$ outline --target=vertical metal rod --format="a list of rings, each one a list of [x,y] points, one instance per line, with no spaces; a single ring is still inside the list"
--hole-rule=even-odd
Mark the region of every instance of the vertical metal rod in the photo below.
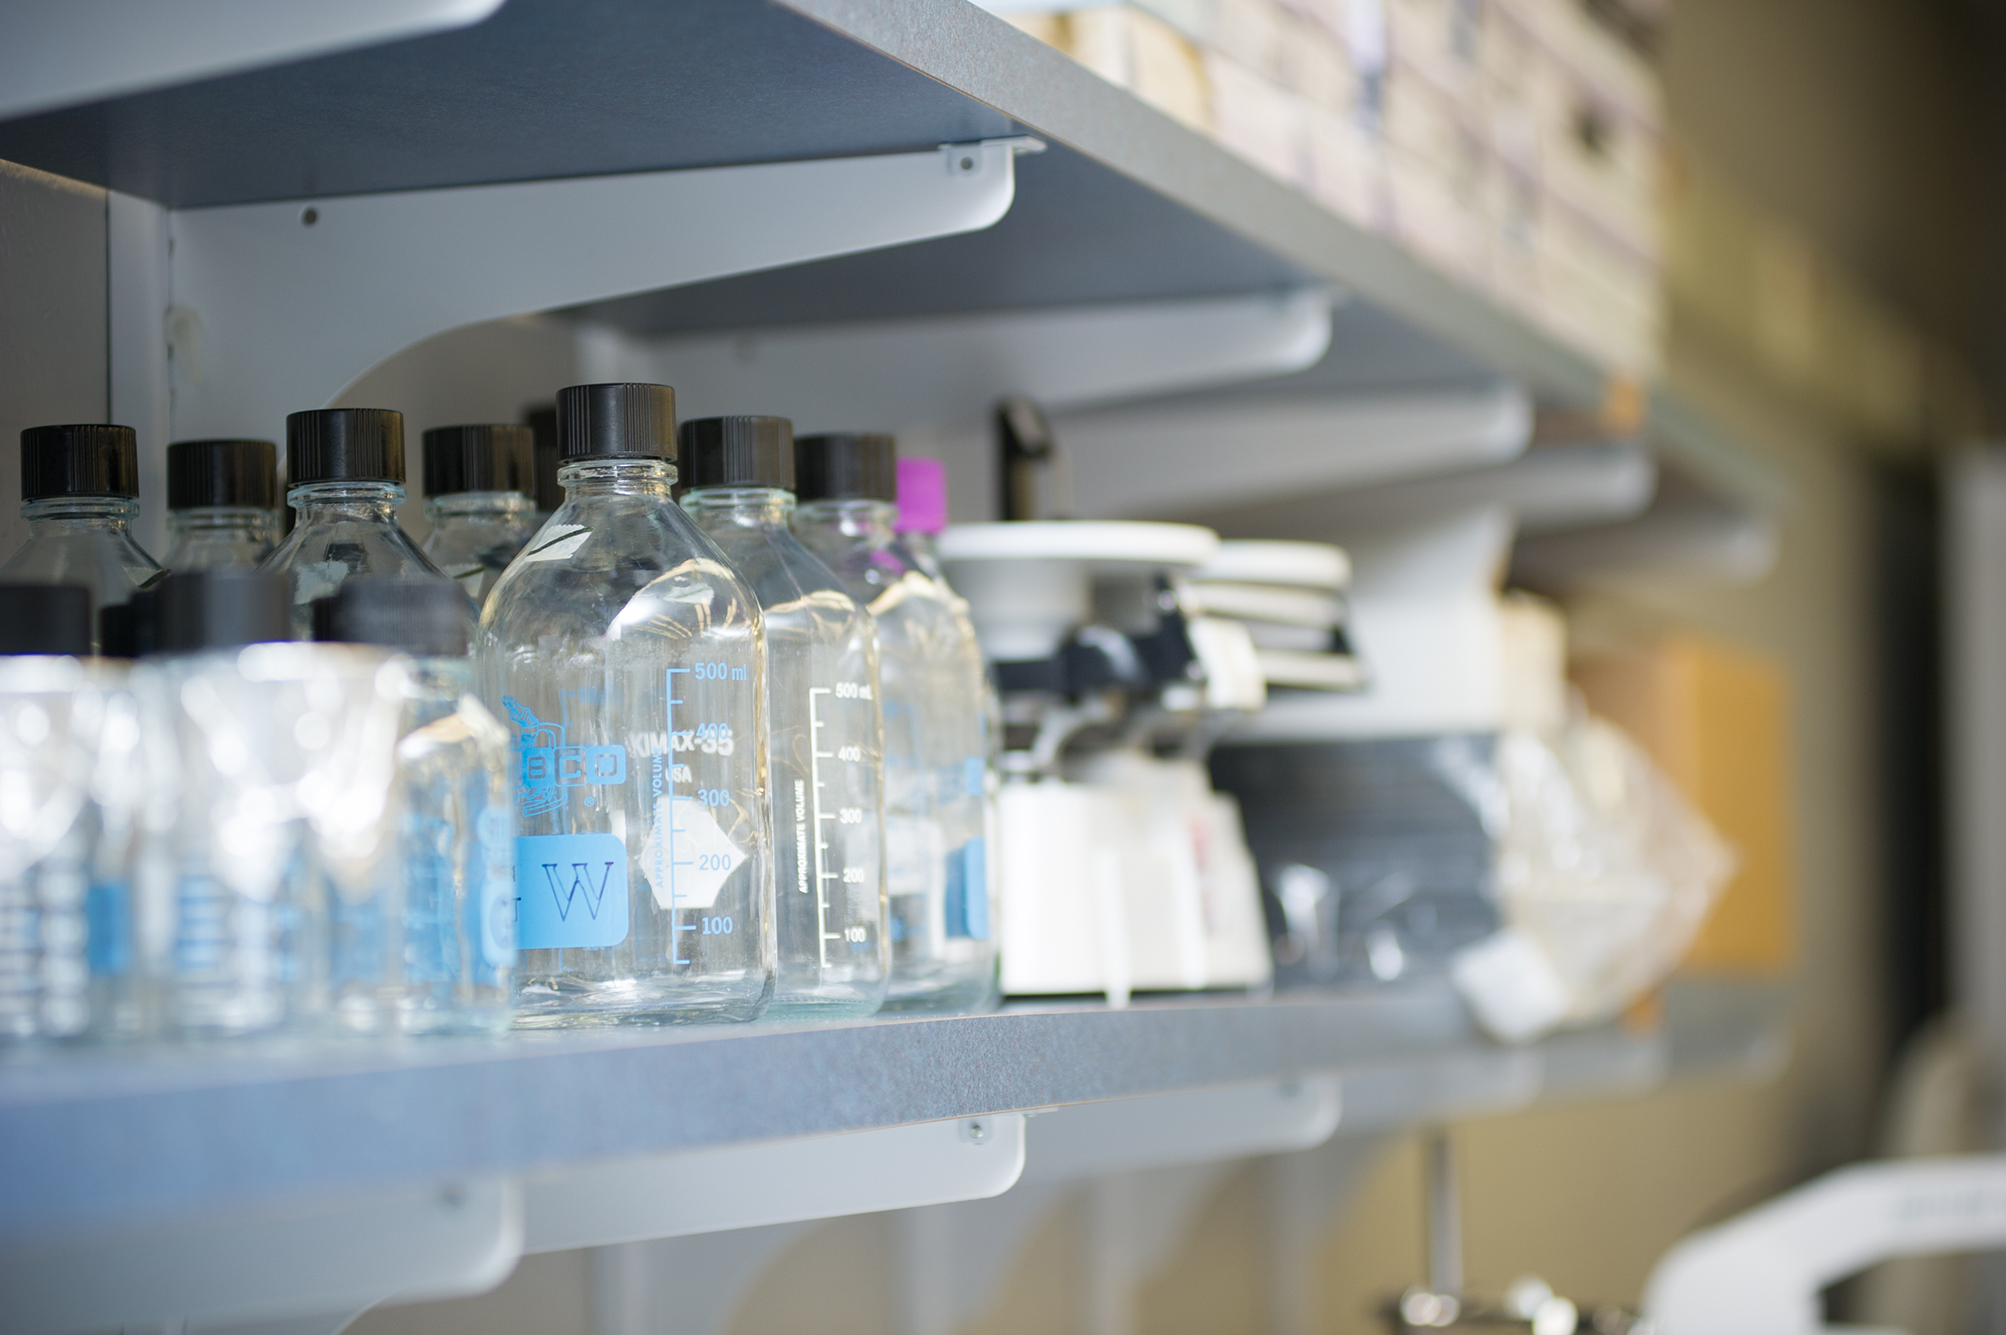
[[[1426,1218],[1430,1288],[1434,1293],[1461,1296],[1464,1282],[1459,1203],[1453,1146],[1446,1128],[1435,1128],[1428,1133],[1424,1145],[1424,1166],[1426,1190]]]

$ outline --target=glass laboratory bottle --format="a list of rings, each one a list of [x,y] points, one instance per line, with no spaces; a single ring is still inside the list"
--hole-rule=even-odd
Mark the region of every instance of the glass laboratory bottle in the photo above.
[[[92,763],[101,701],[84,663],[92,622],[89,591],[79,585],[0,585],[0,1045],[81,1034],[89,1018],[87,939],[88,817]]]
[[[128,528],[138,509],[136,435],[130,427],[99,424],[71,424],[29,428],[21,433],[22,518],[28,523],[29,538],[0,569],[0,581],[83,586],[90,592],[93,616],[90,651],[100,651],[105,608],[124,608],[134,593],[161,578],[161,567],[134,540]]]
[[[170,443],[167,456],[169,549],[164,562],[169,570],[181,572],[231,566],[254,568],[272,552],[277,507],[276,446],[271,441],[220,439]]]
[[[894,441],[881,434],[807,436],[797,441],[795,532],[872,612],[879,631],[884,735],[887,879],[893,952],[893,977],[884,1009],[972,1010],[994,1004],[999,984],[992,933],[987,833],[987,735],[983,663],[974,630],[959,597],[925,574],[894,533],[896,486]]]
[[[665,385],[612,384],[567,387],[557,403],[565,501],[495,586],[481,618],[474,658],[483,698],[516,736],[519,753],[517,1026],[756,1018],[771,1001],[774,982],[773,882],[767,839],[765,656],[757,600],[715,546],[674,502],[675,396]]]
[[[327,1024],[330,902],[357,902],[371,894],[393,849],[397,745],[403,713],[404,668],[392,654],[359,646],[291,643],[291,584],[278,572],[226,568],[168,576],[157,600],[158,651],[134,675],[143,721],[154,736],[147,752],[158,772],[149,785],[167,796],[168,847],[160,854],[171,869],[171,932],[165,1007],[169,1030],[190,1037],[318,1030]]]
[[[438,427],[423,433],[423,461],[426,515],[433,526],[421,549],[434,565],[460,585],[478,608],[504,569],[535,531],[534,502],[525,492],[533,438],[528,427],[502,424]]]
[[[944,465],[939,460],[917,457],[899,457],[896,461],[897,514],[894,523],[894,531],[901,545],[927,577],[944,586],[946,582],[937,554],[936,537],[947,524],[948,508]]]
[[[295,527],[259,568],[285,574],[291,582],[293,639],[312,638],[312,603],[333,593],[346,579],[359,575],[440,576],[440,572],[397,523],[396,510],[406,497],[402,414],[387,409],[327,409],[289,414],[287,419],[288,485],[286,500],[296,513]]]
[[[531,430],[533,438],[531,472],[528,487],[534,498],[535,526],[539,528],[563,501],[564,490],[557,477],[558,468],[562,462],[558,448],[555,405],[540,405],[526,409],[523,423]]]
[[[722,417],[686,422],[681,431],[682,505],[751,587],[763,612],[768,671],[768,772],[778,951],[775,1001],[769,1014],[828,1019],[869,1015],[883,1002],[890,970],[883,867],[882,729],[878,695],[877,634],[871,619],[829,570],[794,537],[787,524],[795,503],[792,423],[778,417]]]
[[[415,1033],[500,1032],[510,1026],[515,945],[515,811],[513,738],[476,697],[462,600],[450,586],[431,579],[363,577],[350,580],[316,609],[316,639],[385,647],[409,655],[397,765],[403,798],[392,865],[367,894],[350,901],[337,895],[332,904],[332,1006],[337,1022],[352,1030]]]

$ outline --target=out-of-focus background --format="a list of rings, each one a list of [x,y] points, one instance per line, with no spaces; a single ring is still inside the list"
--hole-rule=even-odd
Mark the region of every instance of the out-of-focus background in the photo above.
[[[1019,158],[1019,199],[1041,222],[998,290],[966,296],[975,249],[901,276],[895,248],[783,301],[788,268],[684,301],[658,292],[466,324],[405,347],[330,390],[335,403],[398,405],[412,426],[515,417],[571,380],[674,376],[691,414],[736,409],[716,368],[814,356],[821,327],[1121,298],[1229,295],[1316,280],[1334,315],[1332,350],[1290,404],[1332,385],[1421,413],[1429,393],[1476,393],[1459,411],[1524,417],[1515,442],[1492,450],[1466,422],[1434,468],[1370,461],[1430,447],[1407,417],[1319,426],[1366,463],[1291,464],[1257,487],[1220,483],[1261,454],[1258,440],[1192,467],[1167,423],[1258,406],[1259,379],[1207,396],[1136,374],[1151,397],[1048,394],[1078,516],[1196,521],[1229,536],[1339,542],[1361,578],[1407,504],[1406,484],[1587,446],[1637,445],[1654,470],[1640,493],[1584,520],[1537,521],[1564,481],[1532,479],[1488,579],[1548,635],[1571,702],[1617,724],[1734,853],[1734,870],[1684,962],[1604,1026],[1623,1035],[1677,1034],[1681,1016],[1746,1041],[1733,1060],[1529,1099],[1505,1089],[1470,1116],[1351,1124],[1320,1148],[1020,1184],[1009,1221],[945,1204],[641,1245],[620,1264],[663,1275],[732,1270],[716,1311],[648,1288],[661,1324],[618,1324],[624,1270],[588,1248],[528,1255],[492,1293],[370,1310],[356,1335],[603,1335],[643,1329],[781,1332],[1364,1332],[1388,1329],[1384,1304],[1429,1278],[1429,1147],[1452,1149],[1466,1291],[1500,1296],[1529,1274],[1580,1303],[1638,1304],[1654,1266],[1680,1238],[1857,1160],[1997,1148],[1993,1076],[2006,1056],[2006,710],[2006,458],[1991,442],[2006,389],[2005,9],[1979,0],[1152,0],[1069,6],[800,5],[813,19],[965,94],[972,109],[936,141],[992,137],[999,124],[1052,138],[1047,158]],[[0,426],[102,418],[121,401],[104,258],[122,218],[103,187],[198,205],[422,185],[421,166],[382,173],[306,148],[291,192],[232,196],[215,163],[150,142],[135,117],[92,132],[85,106],[0,125]],[[1929,1261],[1872,1269],[1827,1293],[1830,1317],[1929,1333],[2006,1328],[2006,1293],[1985,1261]],[[909,451],[945,461],[956,521],[994,519],[990,373],[947,408],[882,364],[887,417]],[[1166,198],[1258,259],[1149,234],[1117,281],[1115,186],[1100,249],[1043,253],[1084,165]],[[957,1245],[992,1253],[985,1268],[944,1298],[914,1273]],[[801,391],[803,423],[871,401],[856,385]],[[485,162],[442,184],[564,174],[542,160],[533,172]],[[1241,794],[1275,929],[1279,902],[1251,797]],[[420,81],[433,37],[370,78]],[[12,469],[0,469],[0,542],[15,542]],[[1342,232],[1272,205],[1267,190],[1289,190]],[[200,105],[162,102],[159,123],[186,134]],[[678,143],[677,167],[741,160]],[[742,115],[801,114],[762,94]]]

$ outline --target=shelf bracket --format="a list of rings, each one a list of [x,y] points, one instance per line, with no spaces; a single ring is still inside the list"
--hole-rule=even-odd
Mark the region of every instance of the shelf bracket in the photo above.
[[[1304,1078],[1064,1106],[1035,1118],[1030,1135],[1025,1180],[1042,1182],[1307,1149],[1322,1144],[1338,1130],[1343,1101],[1338,1077],[1314,1074]]]
[[[439,1185],[338,1209],[307,1212],[237,1212],[207,1220],[188,1219],[12,1245],[0,1253],[0,1293],[5,1293],[9,1335],[56,1335],[182,1321],[190,1331],[337,1331],[351,1315],[390,1297],[417,1299],[478,1293],[498,1285],[512,1270],[522,1251],[522,1213],[520,1189],[508,1181]]]
[[[638,1162],[617,1163],[526,1184],[526,1252],[541,1252],[639,1241],[991,1197],[1014,1186],[1025,1165],[1025,1120],[1022,1113],[999,1114],[771,1143],[684,1152]]]
[[[1014,199],[1014,157],[1044,148],[1038,140],[1015,136],[910,153],[348,196],[170,211],[169,310],[153,313],[171,351],[171,436],[277,436],[287,412],[326,405],[373,364],[421,340],[463,325],[983,229],[1002,219]]]

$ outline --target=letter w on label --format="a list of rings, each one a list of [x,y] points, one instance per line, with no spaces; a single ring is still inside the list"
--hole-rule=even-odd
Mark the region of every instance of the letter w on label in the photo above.
[[[581,902],[590,917],[597,919],[603,906],[608,883],[614,870],[614,863],[607,860],[600,869],[596,889],[593,884],[592,865],[584,862],[573,862],[569,868],[570,882],[566,886],[558,863],[544,863],[543,868],[560,920],[568,921],[571,909]]]
[[[519,946],[522,950],[596,948],[615,946],[627,937],[631,923],[627,849],[618,836],[597,832],[519,837],[516,842]]]

